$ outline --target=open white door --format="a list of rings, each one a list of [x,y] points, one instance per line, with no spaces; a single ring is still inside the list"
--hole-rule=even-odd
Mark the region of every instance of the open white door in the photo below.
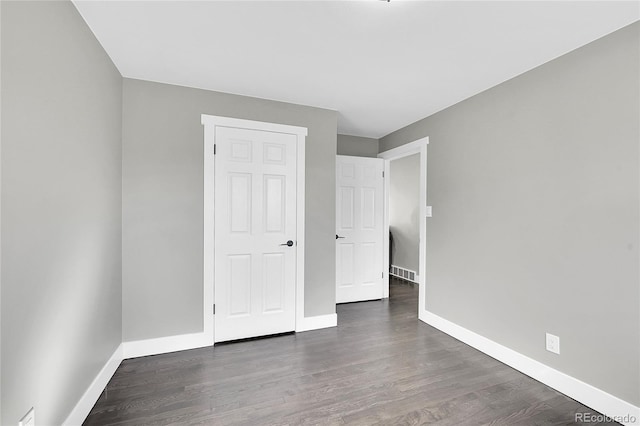
[[[215,130],[216,153],[215,160],[215,341],[218,342],[293,331],[296,325],[296,159],[297,135],[267,131],[218,126]]]
[[[384,160],[375,158],[337,156],[336,173],[336,233],[336,303],[343,303],[379,299],[383,298],[383,280],[388,268],[383,262],[384,241],[383,220],[384,207],[383,198],[383,174]]]

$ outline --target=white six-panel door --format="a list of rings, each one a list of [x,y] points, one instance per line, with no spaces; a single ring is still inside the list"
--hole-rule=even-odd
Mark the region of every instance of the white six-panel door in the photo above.
[[[296,273],[296,135],[227,127],[216,127],[215,186],[215,294],[216,306],[214,341],[219,342],[291,331],[295,330]]]
[[[337,156],[336,175],[336,302],[340,303],[379,299],[383,296],[383,278],[386,267],[383,263],[384,238],[383,223],[384,204],[383,199],[383,171],[384,163],[383,159],[345,156]]]

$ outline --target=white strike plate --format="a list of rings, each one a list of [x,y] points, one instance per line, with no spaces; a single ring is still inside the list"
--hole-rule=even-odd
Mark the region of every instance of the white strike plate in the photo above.
[[[432,206],[426,206],[425,209],[425,216],[428,217],[432,217]]]

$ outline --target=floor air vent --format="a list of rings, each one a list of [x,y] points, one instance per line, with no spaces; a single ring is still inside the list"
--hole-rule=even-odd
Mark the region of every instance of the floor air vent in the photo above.
[[[416,283],[418,283],[417,275],[415,271],[394,265],[391,265],[390,270],[390,275],[409,281]]]

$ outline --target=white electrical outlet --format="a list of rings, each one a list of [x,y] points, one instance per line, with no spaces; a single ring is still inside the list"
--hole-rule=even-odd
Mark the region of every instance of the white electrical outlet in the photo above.
[[[547,333],[546,334],[546,350],[558,354],[560,354],[560,338],[557,336]]]
[[[35,411],[33,407],[32,407],[26,415],[19,421],[18,426],[35,426]]]

